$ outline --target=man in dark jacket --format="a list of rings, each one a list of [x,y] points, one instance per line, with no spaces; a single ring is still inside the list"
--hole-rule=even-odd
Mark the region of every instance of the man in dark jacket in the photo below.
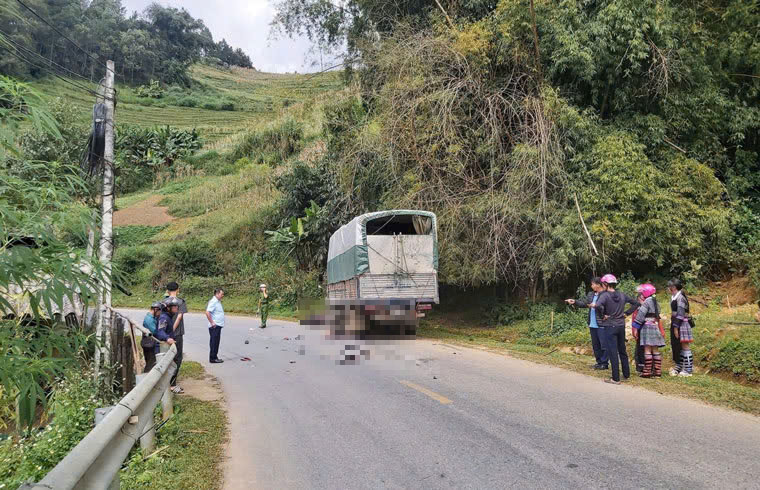
[[[170,385],[173,392],[177,394],[184,393],[183,389],[177,385],[177,380],[183,357],[183,337],[185,332],[184,323],[184,316],[188,311],[186,303],[183,299],[178,296],[179,290],[179,285],[175,282],[171,282],[166,285],[167,293],[164,299],[165,302],[170,298],[176,299],[177,303],[176,311],[173,315],[172,333],[172,337],[175,341],[177,350],[177,354],[175,358],[175,362],[177,369],[170,381]]]
[[[599,319],[599,325],[605,329],[605,345],[607,349],[611,365],[612,379],[605,379],[606,383],[620,384],[620,375],[619,368],[622,363],[623,378],[627,379],[631,376],[628,356],[626,348],[625,325],[625,304],[638,305],[636,301],[625,294],[615,290],[617,286],[617,280],[614,275],[608,274],[600,278],[604,289],[596,304],[589,305],[596,309]]]
[[[587,294],[586,298],[572,299],[565,300],[566,303],[581,308],[589,308],[588,321],[593,351],[596,360],[596,364],[592,366],[593,369],[602,370],[608,369],[608,354],[604,344],[604,330],[600,329],[597,318],[596,309],[590,307],[591,304],[596,304],[603,289],[600,277],[596,277],[591,280],[591,291]]]

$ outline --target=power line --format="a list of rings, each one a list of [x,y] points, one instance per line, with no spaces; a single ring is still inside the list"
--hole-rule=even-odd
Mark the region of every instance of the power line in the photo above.
[[[53,65],[64,71],[89,83],[93,83],[90,79],[63,66],[45,57],[33,50],[24,46],[19,43],[12,40],[9,34],[1,30],[0,29],[0,34],[3,34],[5,37],[4,41],[8,42],[18,49],[37,58],[50,65]]]
[[[106,64],[92,56],[90,53],[85,50],[74,41],[70,38],[64,34],[54,26],[47,20],[40,15],[34,10],[30,7],[25,4],[22,0],[17,0],[17,2],[30,12],[36,17],[46,24],[57,33],[75,46],[84,53],[87,57],[100,64],[104,66],[106,70],[110,70]],[[113,72],[115,77],[116,73]]]
[[[16,51],[10,53],[13,54],[23,61],[50,74],[66,83],[97,97],[103,97],[105,96],[85,86],[64,77],[50,68],[46,66],[38,64],[26,57],[13,41],[10,41],[9,45]],[[5,41],[9,41],[7,38]]]

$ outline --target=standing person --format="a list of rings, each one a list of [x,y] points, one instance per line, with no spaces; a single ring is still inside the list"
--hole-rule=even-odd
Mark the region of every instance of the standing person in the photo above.
[[[604,331],[600,329],[597,319],[596,309],[589,306],[595,304],[603,290],[600,277],[594,277],[591,281],[590,286],[592,290],[587,294],[586,298],[574,299],[565,299],[566,303],[582,308],[588,308],[588,323],[592,345],[593,352],[597,363],[591,367],[594,369],[601,370],[609,369],[608,360],[608,353],[603,343],[604,337]]]
[[[175,342],[163,331],[158,331],[158,319],[162,313],[163,305],[161,302],[156,302],[151,305],[151,309],[146,315],[143,321],[143,327],[150,331],[151,336],[143,335],[141,339],[141,345],[146,363],[143,373],[149,372],[156,365],[156,355],[159,349],[159,343],[156,339],[163,341],[168,341],[169,345]]]
[[[612,374],[612,379],[605,379],[606,383],[620,384],[620,365],[622,364],[623,377],[627,380],[630,376],[629,360],[626,348],[625,327],[625,304],[637,305],[635,301],[623,293],[615,290],[617,286],[617,278],[611,274],[607,274],[600,279],[605,290],[600,296],[596,304],[589,305],[597,309],[597,314],[601,317],[600,326],[604,327],[605,333],[605,340],[604,344],[608,351]]]
[[[175,282],[169,282],[166,287],[167,292],[164,301],[174,297],[178,303],[177,310],[172,327],[172,337],[175,341],[177,349],[177,354],[175,358],[175,362],[177,369],[172,377],[170,381],[171,390],[177,394],[181,394],[185,392],[181,387],[177,385],[177,380],[183,357],[183,337],[185,332],[184,323],[184,314],[188,312],[187,306],[185,300],[179,297],[179,285]]]
[[[636,370],[639,374],[643,372],[645,363],[645,358],[644,349],[640,342],[640,330],[641,326],[634,321],[632,321],[631,330],[632,336],[635,341],[634,359],[636,364]],[[633,315],[633,319],[635,320],[640,305],[644,303],[645,299],[640,293],[637,297],[638,305],[630,308],[625,313],[626,316]]]
[[[224,291],[220,288],[214,289],[214,295],[209,301],[205,313],[208,321],[208,325],[210,340],[209,363],[223,363],[224,361],[218,358],[218,352],[220,343],[221,331],[225,323],[225,319],[223,307],[221,301],[224,296]]]
[[[262,283],[259,287],[260,293],[258,307],[259,315],[260,313],[261,323],[260,328],[266,328],[266,324],[268,316],[269,306],[269,296],[267,290],[267,285]]]
[[[639,332],[638,339],[638,344],[644,349],[644,368],[640,375],[645,378],[661,376],[662,356],[658,350],[665,345],[664,331],[660,321],[660,308],[655,296],[656,290],[652,284],[642,284],[637,288],[644,301],[638,309],[636,314],[633,320],[633,324],[637,326]]]
[[[670,376],[677,376],[688,377],[692,375],[693,369],[693,355],[691,350],[691,346],[693,342],[693,333],[691,323],[689,303],[688,299],[683,291],[683,283],[678,279],[674,278],[668,282],[668,289],[671,294],[671,326],[670,330],[671,344],[675,366],[670,371]]]

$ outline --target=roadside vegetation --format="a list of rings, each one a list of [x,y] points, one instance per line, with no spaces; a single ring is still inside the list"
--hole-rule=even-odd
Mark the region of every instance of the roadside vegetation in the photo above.
[[[156,450],[153,454],[145,455],[141,452],[138,445],[126,461],[120,474],[120,488],[131,489],[147,488],[155,489],[199,488],[213,490],[222,488],[223,480],[223,453],[228,431],[227,417],[223,405],[223,399],[208,401],[195,398],[191,392],[184,395],[174,397],[174,416],[157,431]],[[215,383],[214,379],[208,376],[200,364],[193,361],[184,361],[179,375],[184,379],[192,378],[202,380],[206,383]]]

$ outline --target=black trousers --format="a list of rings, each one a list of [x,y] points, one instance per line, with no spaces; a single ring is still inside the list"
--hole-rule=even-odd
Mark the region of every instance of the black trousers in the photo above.
[[[178,336],[174,338],[175,342],[175,345],[177,349],[177,353],[174,360],[177,368],[175,372],[170,381],[170,386],[176,386],[178,374],[182,363],[183,355],[183,336]]]
[[[606,340],[605,345],[608,350],[612,373],[612,379],[616,381],[620,381],[620,376],[619,369],[622,365],[623,378],[630,378],[630,370],[628,354],[626,349],[625,326],[608,327],[604,328],[606,336]]]
[[[670,328],[670,340],[672,351],[672,357],[673,361],[676,365],[680,365],[682,361],[681,360],[681,344],[679,339],[675,335],[675,329],[672,325]]]
[[[633,339],[636,341],[635,354],[634,352],[635,361],[637,365],[637,371],[644,368],[645,361],[645,357],[644,347],[641,345],[639,340]]]
[[[154,347],[149,348],[143,347],[143,351],[146,364],[143,373],[147,373],[155,366],[156,362],[156,356]]]
[[[595,358],[598,365],[608,365],[608,354],[603,342],[604,340],[602,336],[603,334],[603,329],[601,333],[599,328],[589,328],[592,342],[592,347]]]
[[[209,329],[210,343],[209,361],[218,359],[218,353],[220,342],[222,327],[217,326]]]

